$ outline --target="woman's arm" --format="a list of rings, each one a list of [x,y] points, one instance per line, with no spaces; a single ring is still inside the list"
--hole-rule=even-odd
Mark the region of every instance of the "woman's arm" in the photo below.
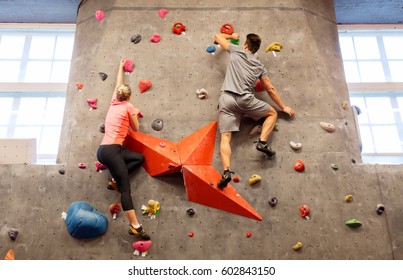
[[[117,77],[115,89],[111,100],[116,99],[116,91],[117,87],[123,84],[124,82],[124,73],[123,68],[125,63],[125,59],[121,59],[119,66]]]
[[[140,112],[138,108],[134,108],[134,114],[131,115],[129,119],[130,123],[130,127],[131,127],[133,131],[139,131],[139,122],[138,117],[137,117],[139,112]]]

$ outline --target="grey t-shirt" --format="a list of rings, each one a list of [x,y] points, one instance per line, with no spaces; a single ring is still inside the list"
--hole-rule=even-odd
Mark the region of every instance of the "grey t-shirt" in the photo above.
[[[252,93],[252,89],[255,85],[256,81],[257,80],[264,76],[267,76],[267,71],[262,63],[253,55],[247,51],[239,48],[236,45],[230,44],[228,49],[229,55],[229,60],[225,77],[223,85],[221,90],[230,92],[241,95],[249,93]]]

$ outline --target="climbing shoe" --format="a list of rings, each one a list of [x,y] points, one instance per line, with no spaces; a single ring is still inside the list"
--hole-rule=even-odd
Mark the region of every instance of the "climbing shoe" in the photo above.
[[[271,160],[276,153],[276,151],[266,144],[263,143],[259,141],[256,146],[256,149],[261,152],[265,153]]]
[[[119,192],[116,181],[112,178],[111,180],[110,178],[110,180],[107,187],[109,190],[114,190],[118,192]]]
[[[233,174],[235,173],[228,170],[225,170],[222,176],[222,178],[218,183],[217,185],[219,189],[223,190],[231,180],[231,174]]]
[[[141,239],[146,240],[150,240],[150,237],[141,226],[137,229],[136,229],[131,225],[130,224],[129,233],[131,235],[136,235],[140,237]]]

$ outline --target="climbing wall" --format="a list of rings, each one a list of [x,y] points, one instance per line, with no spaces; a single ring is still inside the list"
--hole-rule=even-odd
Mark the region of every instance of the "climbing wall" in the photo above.
[[[232,169],[241,180],[231,183],[234,199],[241,197],[262,218],[251,218],[220,208],[225,202],[220,200],[210,206],[188,199],[190,186],[202,192],[197,174],[202,174],[207,169],[187,167],[181,172],[152,176],[143,168],[134,172],[131,181],[134,204],[141,222],[152,237],[153,243],[146,258],[153,259],[403,259],[401,230],[402,166],[361,165],[358,142],[352,111],[341,104],[349,99],[343,72],[333,5],[333,1],[290,0],[264,1],[133,1],[127,0],[105,1],[88,0],[81,6],[78,16],[75,45],[67,94],[63,128],[57,165],[0,165],[0,209],[1,216],[0,253],[4,255],[12,247],[17,259],[139,259],[133,254],[132,243],[137,239],[127,234],[128,223],[121,211],[114,221],[109,211],[109,205],[120,201],[118,193],[107,189],[108,170],[97,172],[95,166],[97,148],[103,137],[100,128],[104,121],[115,84],[120,58],[126,58],[134,61],[134,71],[124,77],[133,90],[131,102],[141,110],[140,133],[171,143],[185,143],[188,136],[218,119],[217,104],[229,54],[219,48],[212,54],[206,51],[224,23],[231,23],[241,38],[241,46],[247,33],[258,33],[262,39],[262,45],[257,57],[266,65],[271,80],[279,92],[284,103],[296,109],[296,116],[292,120],[280,112],[277,129],[268,139],[277,152],[276,158],[269,160],[255,149],[254,143],[259,137],[249,133],[258,124],[246,118],[242,122],[240,132],[234,133],[232,141]],[[62,215],[74,201],[87,201],[108,218],[108,229],[104,235],[87,240],[73,238],[67,231]],[[208,174],[222,171],[218,147],[219,133],[209,143],[214,149]],[[146,205],[149,199],[157,200],[162,206],[155,220],[141,213],[141,206]],[[276,54],[264,50],[271,42],[280,42],[284,48]],[[185,34],[177,35],[171,31],[176,21],[186,26]],[[152,87],[141,94],[138,84],[142,79],[151,81]],[[300,216],[300,205],[310,206],[309,220]],[[360,220],[362,227],[349,228],[344,222],[351,219]],[[20,233],[14,242],[7,236],[10,228],[16,228]],[[164,124],[163,130],[155,131],[151,123],[160,118]],[[298,159],[304,162],[305,170],[298,173],[293,167]],[[247,181],[254,174],[259,175],[262,181],[250,186]],[[334,132],[328,132],[319,125],[321,121],[335,126]],[[149,166],[160,164],[159,159],[150,156],[145,159]],[[208,98],[200,99],[196,93],[200,88],[208,91]],[[385,204],[385,213],[379,215],[374,211],[379,203]],[[262,91],[255,95],[274,105]],[[135,44],[131,41],[132,35],[141,35],[141,41]],[[149,41],[156,32],[161,36],[158,43]],[[296,151],[290,145],[291,141],[303,145]],[[163,18],[157,13],[161,9],[170,11]],[[268,202],[274,196],[278,202],[274,208]],[[96,106],[91,107],[87,100],[97,98]],[[95,17],[97,11],[104,11],[103,19]],[[292,248],[299,241],[303,246],[297,251]],[[135,146],[135,136],[130,135],[131,148]],[[354,196],[351,202],[344,201],[347,195]],[[191,208],[196,212],[192,217],[186,211]],[[107,79],[101,79],[99,72],[107,74]],[[191,173],[191,181],[187,182],[186,175]]]

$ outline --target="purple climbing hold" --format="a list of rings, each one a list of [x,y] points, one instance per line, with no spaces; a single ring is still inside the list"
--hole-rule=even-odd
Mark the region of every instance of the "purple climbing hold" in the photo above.
[[[142,37],[140,34],[136,34],[131,37],[131,42],[135,44],[137,44],[141,41]]]
[[[275,197],[270,197],[268,202],[271,207],[275,207],[278,202],[278,199]]]
[[[106,73],[100,72],[99,71],[99,75],[103,82],[104,81],[107,79],[108,75]]]
[[[10,228],[8,232],[9,237],[14,241],[15,240],[16,240],[18,234],[18,230],[14,229],[15,228]]]

